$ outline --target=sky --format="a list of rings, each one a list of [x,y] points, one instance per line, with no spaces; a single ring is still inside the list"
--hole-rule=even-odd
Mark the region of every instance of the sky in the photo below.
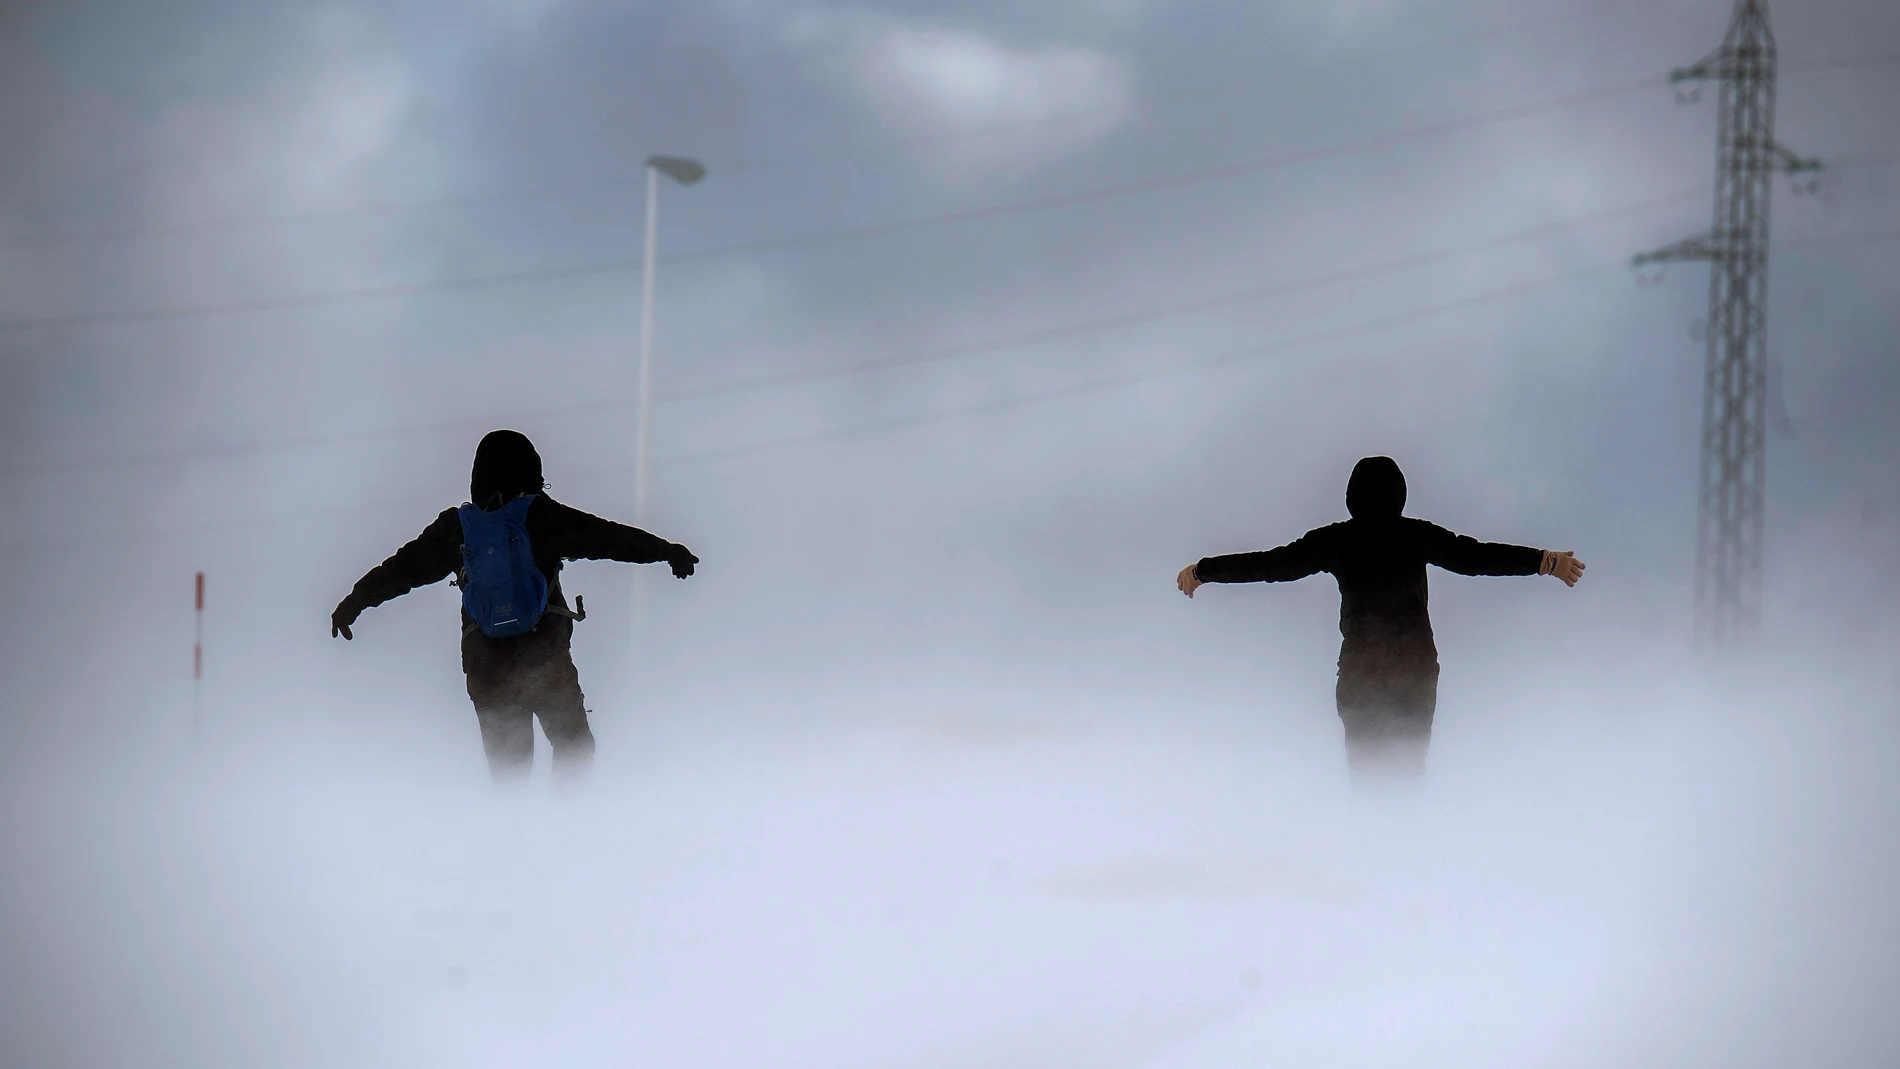
[[[1,642],[9,797],[15,856],[34,859],[0,902],[36,995],[9,1029],[35,1064],[85,1064],[155,1049],[182,1064],[461,1064],[526,1043],[480,1008],[551,969],[663,1026],[575,1033],[574,1065],[669,1052],[674,1064],[756,1064],[763,1048],[825,1064],[995,1064],[1213,1065],[1265,1055],[1565,1062],[1682,1064],[1834,1036],[1842,1064],[1881,1064],[1900,1040],[1871,1010],[1724,1027],[1789,975],[1848,991],[1894,975],[1851,948],[1893,945],[1892,916],[1819,875],[1751,883],[1736,873],[1897,873],[1894,851],[1854,845],[1891,813],[1900,504],[1896,291],[1900,289],[1900,8],[1869,0],[1770,5],[1780,53],[1776,137],[1827,164],[1811,189],[1775,180],[1767,330],[1778,429],[1769,444],[1766,616],[1759,655],[1711,665],[1690,644],[1706,267],[1637,274],[1628,259],[1709,227],[1715,94],[1679,95],[1665,77],[1718,45],[1731,8],[1723,0],[923,3],[81,3],[0,5],[0,488],[12,504]],[[361,574],[463,498],[475,441],[502,425],[531,435],[559,500],[631,521],[646,156],[699,158],[707,179],[658,189],[652,481],[643,525],[703,558],[690,581],[581,561],[562,580],[589,603],[574,646],[606,769],[594,797],[489,799],[456,657],[454,592],[443,583],[366,613],[349,644],[329,637],[327,614]],[[1395,816],[1345,793],[1331,699],[1338,597],[1327,580],[1178,596],[1173,574],[1204,554],[1271,547],[1342,516],[1346,473],[1372,453],[1400,460],[1414,513],[1482,538],[1578,552],[1586,581],[1432,579],[1444,671],[1432,800]],[[1459,1029],[1368,1041],[1340,992],[1373,975],[1401,1021],[1474,1022],[1483,997],[1529,999],[1546,939],[1695,1004],[1671,1028],[1565,970],[1514,1036]],[[521,918],[497,963],[402,964],[395,949],[498,911]],[[828,979],[797,972],[816,952],[773,924],[859,894],[909,905],[848,910]],[[267,1000],[242,1028],[161,990],[198,937],[229,952],[180,990]],[[348,990],[366,960],[392,985],[336,995],[334,1047],[289,1053],[271,1038],[322,1032],[311,990]],[[1740,884],[1671,957],[1633,934]],[[1087,902],[1130,883],[1171,888],[1132,930]],[[1748,936],[1781,903],[1814,922],[1802,951]],[[943,968],[894,987],[865,981],[881,964],[931,953]],[[191,677],[194,572],[207,573],[202,689]],[[726,1034],[696,992],[780,1023]],[[1732,988],[1686,980],[1679,961],[1727,955]],[[307,937],[281,946],[263,934],[271,908],[301,917]],[[1610,869],[1656,891],[1640,896],[1559,874]],[[1285,873],[1367,888],[1350,909]],[[1274,955],[1335,968],[1303,993]],[[128,1009],[122,1029],[79,1024],[96,999]],[[1602,890],[1579,922],[1542,895]],[[1029,955],[988,989],[980,953]],[[1449,910],[1413,931],[1406,887]],[[144,880],[177,893],[146,909],[123,889]],[[718,933],[700,957],[654,933]],[[438,964],[479,979],[412,990]],[[839,1023],[886,1010],[887,1028],[856,1035]],[[523,904],[574,895],[568,918]],[[597,925],[632,908],[652,930]]]

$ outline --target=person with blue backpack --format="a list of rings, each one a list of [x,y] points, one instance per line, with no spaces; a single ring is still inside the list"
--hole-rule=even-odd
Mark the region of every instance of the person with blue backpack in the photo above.
[[[332,634],[350,641],[354,624],[362,611],[454,574],[462,592],[462,663],[492,776],[500,782],[525,776],[533,764],[533,722],[538,716],[558,773],[576,774],[589,767],[595,747],[571,650],[573,623],[586,615],[579,596],[570,609],[558,583],[563,560],[599,559],[638,563],[667,562],[676,578],[691,577],[698,559],[684,546],[561,504],[546,494],[541,458],[528,438],[513,430],[496,430],[480,440],[472,468],[469,503],[445,510],[415,539],[363,576],[332,613]]]

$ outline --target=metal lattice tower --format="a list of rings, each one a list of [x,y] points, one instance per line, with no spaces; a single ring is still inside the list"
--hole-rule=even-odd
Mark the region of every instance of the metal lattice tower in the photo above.
[[[1801,158],[1773,140],[1776,54],[1764,0],[1737,0],[1725,40],[1717,50],[1696,65],[1671,72],[1671,84],[1705,80],[1719,82],[1719,133],[1713,227],[1709,232],[1635,257],[1634,264],[1706,259],[1711,265],[1701,452],[1695,624],[1702,641],[1723,646],[1760,624],[1762,587],[1767,375],[1765,321],[1771,175],[1820,169],[1820,162]]]

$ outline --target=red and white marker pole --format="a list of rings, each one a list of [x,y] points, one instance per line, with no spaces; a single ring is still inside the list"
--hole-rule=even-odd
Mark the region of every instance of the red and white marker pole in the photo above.
[[[196,573],[195,614],[195,633],[193,663],[194,691],[194,706],[192,724],[192,734],[194,742],[199,738],[202,707],[202,659],[203,618],[205,587],[205,574],[201,571]]]

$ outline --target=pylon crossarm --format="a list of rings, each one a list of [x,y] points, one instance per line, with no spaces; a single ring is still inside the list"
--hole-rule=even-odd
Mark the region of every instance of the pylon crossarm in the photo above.
[[[1708,234],[1694,236],[1672,244],[1634,256],[1631,266],[1640,266],[1650,263],[1719,259],[1724,251]]]
[[[1825,165],[1819,158],[1803,158],[1790,149],[1778,143],[1773,143],[1770,149],[1777,161],[1776,169],[1792,174],[1823,170]]]
[[[1671,84],[1693,81],[1759,77],[1763,74],[1764,61],[1771,69],[1774,62],[1772,45],[1766,54],[1755,48],[1745,47],[1739,48],[1726,44],[1697,63],[1672,70],[1669,79]]]
[[[1668,82],[1673,85],[1691,81],[1716,80],[1727,76],[1724,51],[1718,50],[1705,59],[1689,67],[1677,68],[1671,71]]]

